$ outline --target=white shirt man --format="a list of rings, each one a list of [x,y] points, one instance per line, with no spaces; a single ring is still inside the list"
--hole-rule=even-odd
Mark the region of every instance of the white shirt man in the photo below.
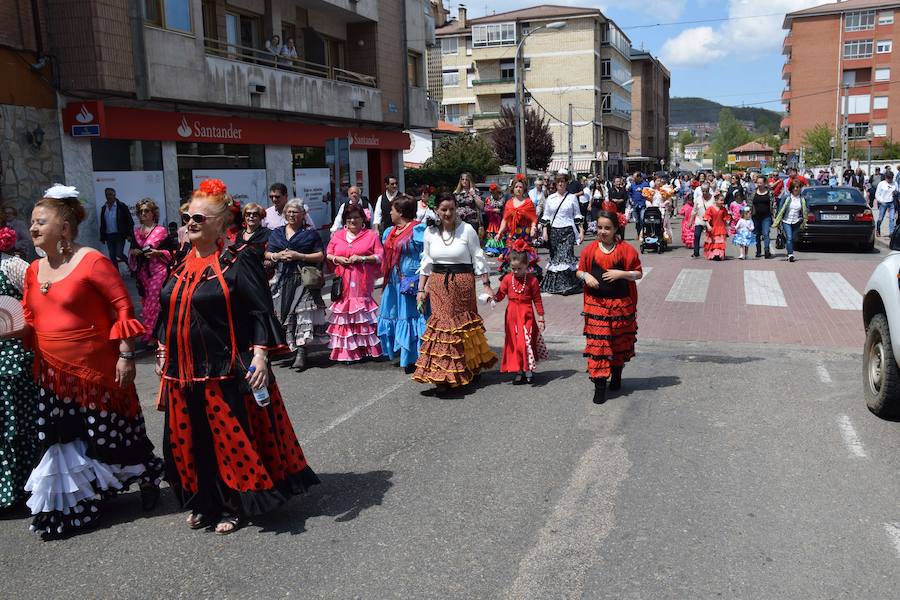
[[[360,188],[353,186],[348,189],[349,203],[352,204],[360,204],[371,225],[372,217],[372,211],[367,201],[362,198]],[[339,207],[332,226],[330,229],[331,233],[335,233],[343,227],[342,218],[343,213],[346,203],[342,203]]]
[[[536,209],[539,218],[542,214],[543,207],[546,197],[546,192],[544,188],[544,179],[539,177],[535,182],[535,187],[529,190],[528,194]]]
[[[385,178],[385,192],[376,198],[373,210],[372,223],[380,236],[390,225],[390,217],[387,215],[383,215],[384,208],[382,207],[383,203],[389,212],[391,203],[398,194],[398,182],[396,177],[389,176]]]

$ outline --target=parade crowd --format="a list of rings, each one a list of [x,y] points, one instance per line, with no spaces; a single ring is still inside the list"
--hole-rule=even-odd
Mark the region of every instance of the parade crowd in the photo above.
[[[626,241],[630,222],[641,253],[653,243],[659,251],[673,241],[672,222],[680,215],[680,241],[698,257],[724,261],[729,237],[742,258],[771,258],[771,227],[793,263],[793,239],[806,222],[807,208],[800,191],[809,181],[793,169],[782,176],[712,174],[659,178],[636,173],[608,181],[571,178],[565,171],[530,183],[522,174],[481,196],[470,173],[462,173],[454,189],[438,192],[428,185],[403,194],[395,176],[384,177],[384,191],[372,202],[353,186],[339,205],[326,243],[303,198],[289,198],[286,185],[269,186],[269,207],[234,202],[221,180],[205,180],[180,208],[181,223],[159,224],[159,205],[147,197],[130,210],[110,188],[100,214],[100,232],[109,256],[78,243],[78,229],[86,215],[77,189],[56,184],[35,202],[28,226],[9,213],[0,231],[0,294],[21,300],[26,326],[0,339],[0,510],[26,504],[32,514],[31,528],[45,538],[64,537],[93,526],[102,515],[104,499],[137,484],[145,511],[156,507],[164,478],[187,513],[186,526],[226,534],[319,483],[298,442],[273,371],[272,358],[288,358],[283,367],[302,371],[316,352],[339,364],[388,359],[435,395],[472,384],[499,360],[488,344],[478,306],[507,301],[500,370],[516,385],[534,384],[538,362],[546,359],[544,295],[583,294],[584,358],[597,405],[622,386],[623,366],[635,355],[637,282],[643,275],[639,251]],[[147,434],[134,383],[136,354],[153,351],[160,383],[156,406],[165,416],[161,458]],[[897,197],[892,173],[867,186],[873,203]],[[118,266],[126,265],[141,298],[141,315],[137,315]],[[495,290],[490,280],[493,266],[501,276]]]

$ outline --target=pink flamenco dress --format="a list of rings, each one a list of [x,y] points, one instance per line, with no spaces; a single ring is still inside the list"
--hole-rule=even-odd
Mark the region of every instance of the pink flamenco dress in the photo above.
[[[141,339],[147,343],[152,343],[154,339],[154,330],[160,309],[160,293],[168,274],[168,266],[173,254],[166,250],[160,250],[160,246],[167,238],[168,232],[165,227],[158,225],[145,234],[139,225],[134,231],[135,248],[145,251],[152,250],[162,252],[161,256],[148,257],[143,254],[129,257],[129,269],[138,282],[142,308],[141,313],[141,321],[147,331]]]
[[[682,216],[681,227],[681,240],[684,247],[689,248],[693,247],[694,239],[694,221],[692,217],[694,207],[692,202],[688,200],[681,208],[678,213]]]
[[[361,230],[354,238],[347,229],[341,229],[333,235],[327,247],[327,255],[344,257],[359,256],[376,256],[376,262],[358,263],[346,266],[338,265],[335,269],[336,276],[341,278],[342,290],[340,298],[332,303],[327,332],[330,338],[331,360],[343,362],[353,362],[367,357],[376,358],[382,355],[380,340],[377,334],[378,305],[373,298],[374,285],[380,273],[383,256],[383,247],[376,233],[369,229]]]

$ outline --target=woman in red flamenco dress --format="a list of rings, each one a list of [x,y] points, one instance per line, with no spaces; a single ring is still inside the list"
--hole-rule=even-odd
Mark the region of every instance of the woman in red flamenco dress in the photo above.
[[[721,261],[725,259],[726,255],[726,248],[727,226],[731,219],[731,215],[725,207],[721,194],[717,194],[715,198],[715,204],[708,208],[704,216],[707,233],[704,243],[704,255],[707,260]]]
[[[509,301],[505,315],[505,341],[501,364],[501,372],[518,373],[512,383],[518,385],[525,383],[532,384],[536,363],[549,357],[548,352],[541,333],[544,329],[544,311],[540,290],[540,285],[536,277],[528,272],[529,258],[529,250],[534,251],[522,240],[516,240],[508,255],[510,272],[502,278],[498,290],[493,299],[498,302],[508,297]]]
[[[228,534],[238,528],[244,519],[270,510],[318,482],[299,445],[277,385],[271,380],[268,353],[286,350],[283,329],[275,318],[271,295],[257,255],[223,247],[231,201],[221,180],[207,180],[193,193],[188,210],[187,234],[193,248],[176,268],[162,290],[158,332],[157,372],[162,376],[160,403],[165,412],[164,447],[167,479],[183,506],[191,510],[186,523],[192,530],[214,525],[217,534]]]
[[[620,390],[623,367],[634,355],[637,327],[636,319],[637,291],[635,282],[642,277],[642,267],[638,253],[634,248],[618,239],[619,222],[615,214],[600,210],[597,216],[598,238],[581,252],[577,276],[585,283],[584,304],[584,334],[586,338],[585,356],[589,376],[594,383],[594,404],[603,404],[606,400],[608,380],[610,390]]]
[[[529,272],[540,278],[541,273],[537,263],[537,254],[532,245],[532,241],[536,234],[538,219],[534,203],[528,195],[524,175],[518,174],[510,186],[511,197],[506,201],[502,222],[496,236],[496,240],[503,240],[505,247],[499,259],[501,273],[509,272],[508,254],[517,241],[522,240],[527,248]]]

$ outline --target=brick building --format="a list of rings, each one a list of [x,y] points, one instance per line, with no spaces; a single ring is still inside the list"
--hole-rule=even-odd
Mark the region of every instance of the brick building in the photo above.
[[[762,168],[768,166],[773,166],[774,153],[774,149],[764,144],[757,142],[750,142],[728,151],[728,164],[733,168]]]
[[[359,185],[370,197],[380,193],[385,173],[402,174],[403,152],[409,145],[408,129],[436,127],[438,106],[427,97],[425,56],[431,9],[429,0],[144,0],[136,3],[123,0],[35,0],[46,20],[47,44],[33,50],[34,60],[43,55],[53,66],[50,97],[59,92],[63,134],[60,140],[64,182],[79,188],[92,209],[83,234],[89,241],[97,237],[97,191],[109,184],[127,203],[148,195],[162,205],[170,221],[184,197],[206,176],[222,177],[240,199],[267,204],[267,184],[278,180],[311,202],[311,213],[319,226],[332,218],[333,201],[342,185]],[[275,37],[294,40],[297,59],[270,51]],[[30,31],[17,18],[0,21],[1,36]],[[14,61],[7,61],[0,75],[6,81],[17,80]],[[33,1],[18,0],[20,15]],[[0,164],[9,160],[0,146]]]
[[[847,138],[851,146],[865,147],[867,132],[871,132],[875,156],[885,140],[900,138],[900,88],[894,85],[900,74],[900,31],[894,17],[900,17],[900,2],[883,0],[846,0],[788,13],[782,26],[788,31],[783,44],[785,59],[782,72],[786,87],[781,97],[787,111],[781,126],[788,131],[788,139],[781,149],[782,153],[799,153],[806,132],[817,125],[823,124],[839,132],[843,129],[842,95],[845,91],[849,99]],[[838,136],[836,153],[840,155],[841,142]],[[893,52],[893,41],[898,41],[898,53]]]
[[[528,36],[522,50],[526,104],[556,118],[548,118],[555,146],[550,170],[562,169],[568,162],[568,132],[569,104],[573,105],[573,152],[576,172],[600,172],[601,166],[596,153],[607,150],[609,159],[607,167],[609,173],[623,173],[628,149],[628,131],[631,125],[631,91],[623,85],[631,78],[630,39],[598,9],[542,5],[469,20],[465,6],[459,5],[458,18],[435,30],[442,47],[443,73],[442,113],[448,122],[473,128],[480,134],[486,134],[494,128],[502,106],[516,106],[514,78],[515,47],[523,36],[543,25],[560,21],[566,26],[558,30],[544,29]]]
[[[630,160],[639,159],[647,163],[651,170],[662,168],[661,165],[669,163],[669,95],[671,74],[659,59],[642,50],[632,50],[631,54],[632,94],[632,104],[629,155]]]

